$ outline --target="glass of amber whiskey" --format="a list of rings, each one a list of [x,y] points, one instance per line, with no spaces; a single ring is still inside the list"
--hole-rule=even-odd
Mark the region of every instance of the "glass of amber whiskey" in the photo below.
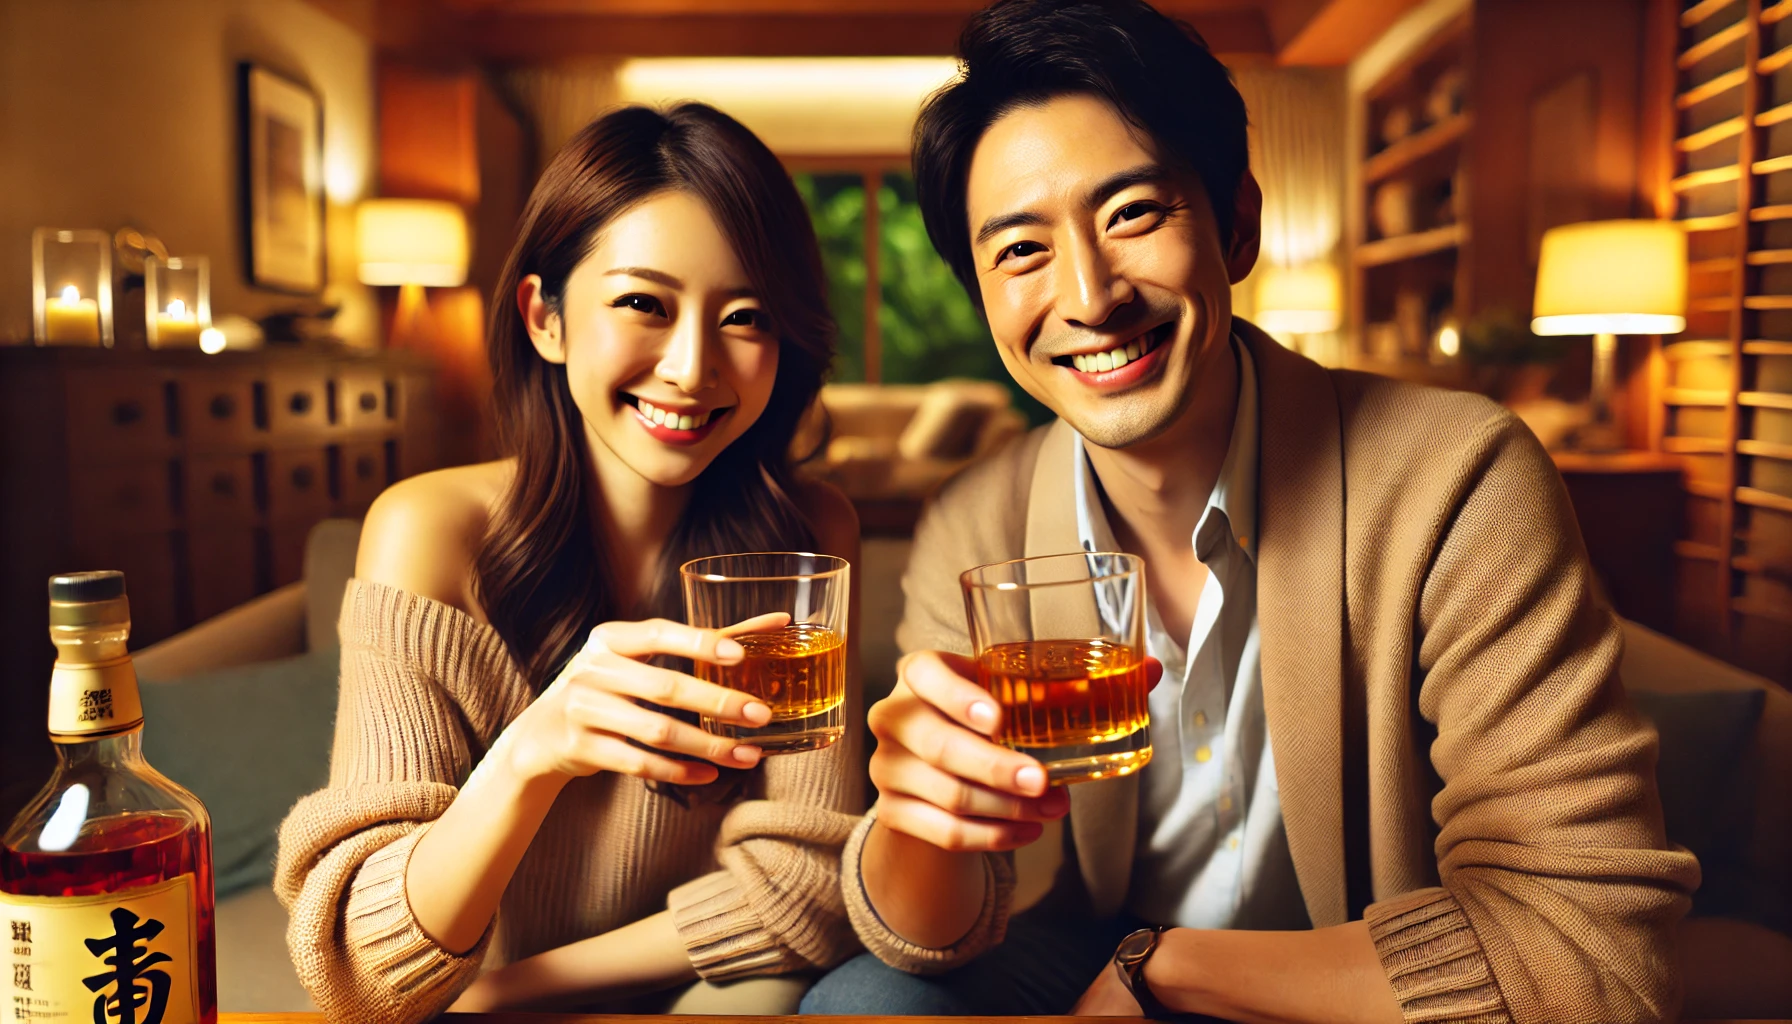
[[[1081,552],[1020,559],[976,567],[961,574],[978,681],[1002,708],[1001,742],[1040,761],[1053,785],[1130,774],[1151,759],[1144,635],[1144,561],[1125,553]]]
[[[688,624],[727,632],[745,648],[745,658],[736,665],[720,665],[697,661],[694,674],[707,681],[752,695],[772,709],[772,721],[761,727],[748,727],[704,717],[701,724],[707,731],[758,746],[768,755],[815,750],[831,745],[843,735],[850,567],[843,558],[813,553],[771,552],[714,556],[692,560],[680,568]],[[744,632],[742,624],[760,624]]]

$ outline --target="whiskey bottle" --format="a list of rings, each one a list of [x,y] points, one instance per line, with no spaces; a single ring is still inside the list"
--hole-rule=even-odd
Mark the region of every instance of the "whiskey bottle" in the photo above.
[[[214,904],[209,815],[197,797],[149,767],[141,752],[143,719],[137,681],[126,644],[130,626],[124,576],[117,572],[86,572],[50,578],[50,635],[59,652],[51,680],[49,731],[59,759],[51,779],[0,837],[0,938],[5,966],[0,972],[0,989],[9,997],[0,1009],[6,1021],[113,1024],[213,1024],[216,1019]]]

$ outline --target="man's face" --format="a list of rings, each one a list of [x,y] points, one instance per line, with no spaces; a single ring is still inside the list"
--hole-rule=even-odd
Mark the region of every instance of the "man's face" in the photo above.
[[[1149,440],[1167,429],[1188,406],[1198,382],[1224,347],[1230,324],[1230,284],[1247,274],[1256,253],[1255,185],[1247,177],[1233,245],[1222,246],[1209,200],[1198,176],[1164,162],[1146,138],[1105,101],[1088,95],[1068,95],[1016,109],[994,122],[977,145],[967,179],[967,211],[981,297],[1000,356],[1018,384],[1097,445],[1117,449]]]

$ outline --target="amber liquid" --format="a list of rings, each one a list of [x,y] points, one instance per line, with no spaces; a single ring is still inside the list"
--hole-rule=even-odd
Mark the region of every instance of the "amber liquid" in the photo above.
[[[196,913],[193,932],[198,944],[197,976],[200,1020],[205,1024],[216,1022],[216,965],[213,884],[209,830],[182,815],[143,813],[96,819],[85,824],[76,845],[89,848],[73,853],[26,852],[0,845],[0,890],[19,896],[87,896],[126,891],[155,885],[189,873],[193,875]]]
[[[1148,723],[1146,673],[1143,659],[1132,648],[1103,640],[1041,640],[994,645],[978,658],[978,682],[992,693],[1004,712],[1003,740],[1013,747],[1044,748],[1105,743],[1130,735]]]
[[[734,637],[747,652],[742,662],[729,666],[697,662],[698,677],[727,688],[751,694],[772,709],[774,722],[811,718],[840,706],[845,696],[845,660],[843,639],[827,627],[800,623],[783,629]]]

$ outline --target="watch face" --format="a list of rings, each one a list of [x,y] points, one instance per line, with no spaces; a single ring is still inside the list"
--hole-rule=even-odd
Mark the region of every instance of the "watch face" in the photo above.
[[[1125,937],[1116,950],[1116,958],[1123,961],[1135,960],[1148,954],[1156,943],[1158,936],[1155,930],[1146,928],[1134,932]]]

